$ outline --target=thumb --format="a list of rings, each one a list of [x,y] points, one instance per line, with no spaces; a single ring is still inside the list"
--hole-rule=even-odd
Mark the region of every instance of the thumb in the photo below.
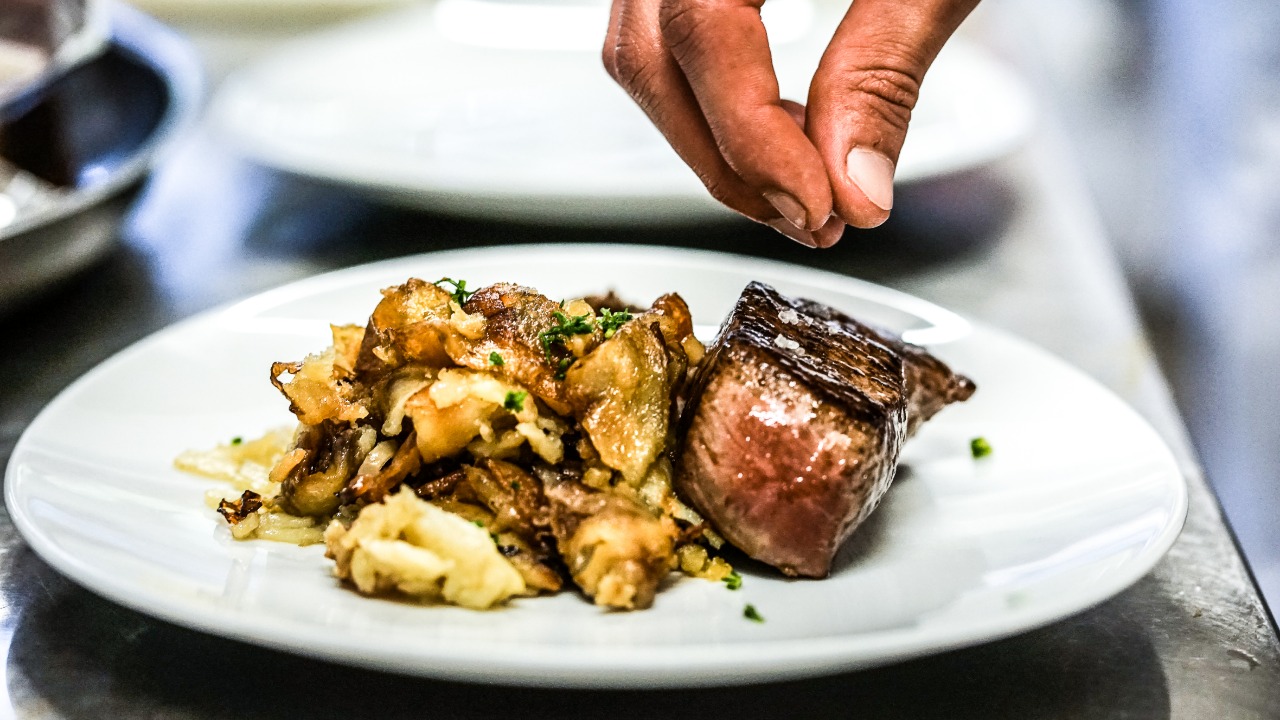
[[[819,65],[808,96],[806,131],[821,155],[830,177],[836,214],[851,226],[867,228],[884,223],[893,204],[893,176],[924,75],[946,41],[976,4],[978,0],[855,0],[840,24]]]

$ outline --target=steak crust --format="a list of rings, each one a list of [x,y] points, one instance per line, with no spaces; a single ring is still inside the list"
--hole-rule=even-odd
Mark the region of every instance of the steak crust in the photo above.
[[[818,303],[788,298],[763,283],[753,282],[744,290],[699,369],[682,416],[675,486],[726,539],[749,555],[792,576],[826,577],[838,548],[873,511],[893,479],[902,445],[911,430],[947,404],[973,394],[973,384],[925,352]]]

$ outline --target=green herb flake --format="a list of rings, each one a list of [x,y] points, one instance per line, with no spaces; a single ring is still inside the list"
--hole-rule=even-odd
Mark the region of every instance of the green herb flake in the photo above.
[[[729,590],[737,590],[741,588],[742,584],[742,576],[736,571],[732,571],[729,575],[725,577],[721,580]]]
[[[476,526],[483,529],[485,526],[483,522],[479,520],[474,520],[473,523]]]
[[[610,339],[622,325],[634,318],[628,310],[622,310],[614,312],[606,308],[601,310],[601,316],[599,320],[599,325],[604,332],[604,339]]]
[[[753,604],[746,604],[743,611],[744,618],[757,623],[763,623],[765,620],[759,613]]]
[[[466,289],[467,282],[464,280],[456,280],[446,277],[444,277],[432,284],[448,290],[445,285],[452,285],[453,289],[450,293],[452,299],[460,306],[466,303],[469,298],[476,292]]]
[[[496,367],[502,367],[506,364],[503,358],[497,351],[492,351],[489,355],[489,360],[490,364]]]
[[[595,322],[593,316],[589,314],[570,316],[563,312],[557,311],[552,314],[557,323],[543,334],[551,334],[555,336],[564,337],[581,334],[590,334],[594,329]]]
[[[573,335],[590,334],[595,329],[595,319],[593,314],[570,316],[563,312],[557,311],[552,314],[555,322],[550,328],[539,333],[539,341],[548,363],[557,368],[556,379],[564,379],[564,373],[574,360],[572,356],[557,360],[557,344],[563,349],[565,339]]]
[[[992,454],[993,450],[989,442],[983,437],[975,437],[970,442],[970,448],[973,459],[983,458]]]
[[[520,488],[520,483],[516,481],[512,481],[510,484],[510,488],[515,491],[518,491]]]
[[[538,341],[543,343],[543,350],[549,350],[553,343],[576,334],[590,334],[595,328],[595,319],[590,315],[567,315],[558,310],[552,313],[552,318],[556,319],[556,323],[538,334]]]
[[[556,372],[554,376],[557,380],[562,380],[566,379],[567,370],[572,364],[575,358],[570,357],[560,360],[556,365]]]
[[[504,399],[503,408],[514,413],[522,411],[524,402],[528,395],[527,391],[508,391]]]
[[[230,444],[233,446],[240,446],[243,442],[243,438],[239,436],[231,438]]]

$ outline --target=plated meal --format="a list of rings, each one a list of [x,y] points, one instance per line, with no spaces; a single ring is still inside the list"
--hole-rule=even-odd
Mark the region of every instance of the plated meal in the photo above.
[[[40,558],[103,597],[175,624],[265,647],[371,668],[432,677],[555,687],[667,687],[766,682],[878,665],[991,640],[1055,621],[1105,600],[1147,573],[1177,536],[1186,509],[1186,490],[1176,463],[1157,433],[1113,392],[1036,346],[928,301],[851,278],[768,260],[682,249],[596,244],[505,246],[426,254],[354,267],[286,285],[183,321],[140,342],[86,374],[40,413],[17,442],[5,478],[5,501],[15,527]],[[693,363],[692,345],[684,385],[676,396],[682,420],[668,425],[675,438],[671,494],[726,541],[718,550],[671,509],[678,569],[667,572],[648,609],[634,612],[594,604],[563,566],[560,592],[514,597],[484,613],[435,600],[417,602],[397,589],[371,600],[353,582],[335,580],[336,559],[325,557],[328,517],[258,513],[258,528],[230,526],[214,509],[255,487],[268,509],[270,470],[295,441],[298,418],[269,379],[273,362],[306,364],[334,341],[332,323],[366,328],[383,289],[404,285],[406,278],[466,278],[468,290],[509,282],[536,289],[557,303],[615,288],[624,300],[645,304],[678,290],[707,352]],[[981,389],[913,426],[911,393],[907,394],[906,430],[892,487],[831,559],[830,573],[820,580],[801,576],[800,558],[773,561],[794,564],[797,577],[747,556],[770,546],[764,526],[719,513],[679,478],[700,459],[682,450],[692,437],[715,439],[713,419],[734,410],[732,389],[764,378],[740,359],[762,358],[776,371],[805,372],[766,358],[809,350],[788,320],[803,316],[805,303],[775,304],[760,287],[752,303],[742,293],[755,280],[791,298],[810,298],[926,349]],[[897,412],[844,412],[853,398],[826,400],[841,412],[776,427],[783,440],[713,447],[721,457],[761,463],[779,449],[798,448],[837,423],[863,428],[863,417],[898,417]],[[221,443],[240,452],[222,468],[240,488],[174,469],[174,457]],[[554,415],[566,424],[562,465],[580,460],[581,421],[552,409],[521,379],[491,372],[498,382],[518,384],[543,421]],[[685,575],[679,547],[698,545],[738,573],[719,583]],[[501,553],[512,530],[471,525],[474,540]],[[533,467],[544,463],[524,437],[510,463],[540,481]],[[494,409],[491,423],[497,438],[521,422],[510,411]],[[854,505],[835,493],[816,503],[843,517]],[[292,542],[238,541],[233,534],[276,532]],[[398,500],[424,477],[408,477],[383,497]],[[797,384],[825,394],[819,373],[797,377]],[[970,441],[982,435],[994,451],[975,460]],[[615,338],[653,308],[626,307],[633,317],[615,330]],[[403,447],[412,418],[394,438],[380,431],[374,446],[391,439]],[[781,402],[790,380],[757,395]],[[787,414],[757,413],[761,431]],[[731,484],[719,497],[760,495]],[[466,448],[457,458],[459,466],[481,464]],[[901,431],[880,437],[890,447],[903,440]],[[605,492],[576,479],[590,498]],[[708,491],[720,486],[709,476],[696,481]],[[745,321],[720,327],[721,320],[738,313]],[[551,349],[559,361],[567,358],[558,342]],[[287,388],[298,376],[278,373]]]
[[[664,294],[643,309],[611,294],[557,302],[531,288],[504,282],[472,291],[463,279],[444,278],[433,283],[414,278],[384,291],[366,325],[332,325],[332,345],[299,361],[273,363],[270,378],[299,422],[296,431],[179,456],[178,468],[238,483],[239,497],[216,500],[235,538],[324,543],[336,575],[363,593],[417,597],[484,610],[516,596],[559,592],[570,584],[601,607],[646,609],[672,571],[712,580],[739,580],[720,553],[726,542],[789,576],[824,577],[839,547],[875,508],[893,480],[903,440],[944,406],[970,397],[975,385],[924,350],[814,301],[787,297],[760,281],[747,285],[708,351],[697,337],[689,307],[677,293]]]

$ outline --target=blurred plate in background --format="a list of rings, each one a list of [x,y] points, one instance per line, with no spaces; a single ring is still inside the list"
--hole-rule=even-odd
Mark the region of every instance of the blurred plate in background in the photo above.
[[[247,21],[317,20],[344,17],[411,3],[417,0],[132,0],[133,5],[167,22],[209,21],[227,23],[239,23]]]
[[[158,152],[195,116],[200,100],[200,74],[198,62],[184,41],[158,23],[124,5],[110,7],[112,37],[104,52],[54,80],[26,102],[23,110],[0,125],[0,308],[0,314],[44,287],[92,264],[117,242],[120,208],[108,208],[107,204],[144,176]]]
[[[269,166],[357,187],[391,201],[431,210],[494,219],[593,224],[688,221],[728,217],[630,99],[605,73],[598,56],[608,16],[605,0],[440,0],[307,37],[230,76],[210,109],[216,128],[248,157]],[[1014,150],[1027,135],[1033,115],[1029,92],[1012,72],[976,47],[957,38],[943,53],[929,74],[898,169],[898,183],[910,183],[986,164]],[[784,96],[804,99],[810,77],[843,10],[827,0],[770,0],[763,11]]]

